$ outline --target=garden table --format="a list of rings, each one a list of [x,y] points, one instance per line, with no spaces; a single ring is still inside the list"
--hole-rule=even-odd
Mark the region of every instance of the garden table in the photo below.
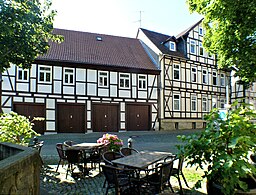
[[[112,163],[125,166],[136,169],[146,169],[148,166],[153,164],[169,156],[171,156],[174,154],[166,152],[149,151],[145,151],[143,152],[137,153],[117,159],[111,161]]]
[[[99,148],[103,146],[105,144],[99,143],[81,143],[77,144],[67,147],[66,150],[78,150],[82,151],[83,157],[83,162],[84,166],[83,169],[84,169],[83,171],[84,175],[89,175],[89,170],[87,166],[88,161],[87,154],[89,154],[89,155]]]

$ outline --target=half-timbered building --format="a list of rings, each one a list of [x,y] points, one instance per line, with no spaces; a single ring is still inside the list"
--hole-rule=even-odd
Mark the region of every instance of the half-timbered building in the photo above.
[[[159,116],[161,129],[188,129],[203,128],[205,124],[203,118],[212,108],[217,107],[223,108],[227,101],[226,92],[227,83],[226,82],[226,72],[217,69],[216,59],[215,55],[207,53],[202,44],[204,33],[201,20],[175,37],[140,28],[136,37],[142,40],[144,46],[155,60],[161,70],[160,91],[160,107]]]
[[[74,31],[57,29],[53,32],[64,36],[64,42],[60,44],[56,43],[50,43],[50,48],[46,54],[37,58],[28,71],[13,65],[2,74],[2,90],[1,105],[3,112],[15,111],[21,114],[32,117],[37,116],[45,117],[45,121],[41,122],[36,122],[34,129],[40,133],[67,133],[102,132],[111,132],[137,130],[153,130],[158,128],[158,79],[160,72],[153,60],[147,54],[140,41],[136,39],[106,35]]]

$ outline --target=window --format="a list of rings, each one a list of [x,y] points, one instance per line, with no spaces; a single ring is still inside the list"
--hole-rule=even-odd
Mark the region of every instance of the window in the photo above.
[[[173,67],[173,79],[175,80],[179,80],[180,78],[180,66],[176,64],[174,64]]]
[[[139,82],[138,80],[139,84],[139,89],[146,89],[147,87],[147,83],[146,76],[144,75],[139,75]]]
[[[225,86],[225,76],[222,72],[221,74],[220,78],[221,76],[220,80],[220,84],[221,86]]]
[[[52,73],[51,67],[43,66],[39,66],[39,82],[50,83],[51,81],[51,71]]]
[[[195,96],[191,96],[191,111],[197,111],[197,97]]]
[[[225,99],[221,99],[220,102],[220,108],[225,108]]]
[[[120,88],[130,88],[130,75],[128,74],[122,74],[118,75],[120,76],[119,80],[119,84]]]
[[[217,99],[218,98],[214,97],[212,99],[212,108],[217,108]]]
[[[208,82],[208,75],[207,70],[202,70],[202,78],[203,84],[207,84]]]
[[[74,84],[74,69],[72,68],[64,68],[64,83],[67,84]]]
[[[175,42],[169,41],[169,49],[172,51],[176,51],[176,46]]]
[[[17,70],[17,79],[21,81],[28,81],[28,70],[27,69],[25,70],[20,67],[18,67]]]
[[[203,112],[207,112],[208,110],[208,102],[206,97],[203,97],[202,100],[202,110]]]
[[[204,54],[204,49],[202,43],[200,41],[199,46],[199,55],[203,56]]]
[[[197,71],[196,67],[192,67],[191,70],[191,80],[192,82],[196,82],[197,78]]]
[[[191,40],[190,43],[190,52],[194,54],[196,53],[196,45],[195,41]]]
[[[177,94],[173,96],[173,110],[175,111],[179,111],[180,109],[180,95]]]
[[[217,74],[218,73],[214,72],[212,74],[212,83],[213,85],[217,85]]]
[[[199,27],[199,35],[203,35],[203,28],[201,27]]]
[[[99,72],[98,73],[98,86],[103,87],[108,87],[108,72],[105,72],[101,71]]]

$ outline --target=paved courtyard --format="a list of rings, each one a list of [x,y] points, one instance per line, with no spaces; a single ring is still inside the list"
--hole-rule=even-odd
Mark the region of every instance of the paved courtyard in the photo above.
[[[40,178],[41,188],[41,195],[54,194],[73,194],[98,195],[105,194],[106,188],[103,188],[104,179],[105,179],[102,173],[99,173],[98,169],[90,171],[90,175],[83,178],[79,178],[75,179],[69,175],[66,179],[66,172],[67,166],[60,167],[57,173],[56,168],[58,160],[58,155],[55,147],[56,143],[63,142],[66,140],[72,140],[78,143],[85,142],[96,142],[97,139],[102,136],[103,133],[89,133],[85,134],[64,134],[44,135],[38,138],[44,141],[44,145],[41,152],[41,155],[44,162],[44,166],[42,170]],[[177,135],[188,135],[199,131],[197,130],[187,130],[185,131],[165,131],[155,132],[151,131],[143,132],[125,132],[115,133],[124,141],[124,145],[127,145],[127,141],[130,136],[133,140],[133,147],[139,150],[158,151],[170,152],[174,153],[178,152],[175,146],[181,142],[177,139]],[[190,189],[185,189],[185,194],[205,194],[205,189],[201,189],[195,192]],[[178,185],[177,181],[174,177],[171,181],[177,193],[178,193]],[[166,190],[160,194],[172,194],[170,190],[166,188]],[[114,194],[114,191],[110,191],[109,194]],[[189,186],[193,186],[193,183],[189,183]],[[186,185],[183,183],[184,189]]]

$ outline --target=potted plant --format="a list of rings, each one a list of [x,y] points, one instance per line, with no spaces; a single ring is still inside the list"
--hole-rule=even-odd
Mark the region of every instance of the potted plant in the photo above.
[[[201,182],[205,177],[207,180],[208,186],[207,186],[209,195],[214,190],[210,187],[217,187],[222,194],[234,194],[240,191],[248,191],[249,186],[247,180],[248,179],[252,181],[254,188],[256,183],[255,176],[256,167],[253,164],[250,158],[250,153],[255,153],[256,143],[256,126],[253,122],[253,119],[256,119],[256,111],[250,108],[251,105],[235,102],[227,113],[225,119],[220,119],[220,113],[218,109],[213,109],[205,118],[207,122],[207,125],[205,130],[198,134],[187,136],[178,136],[186,144],[178,146],[179,154],[183,156],[187,162],[187,165],[196,166],[196,169],[203,169],[204,173],[201,180],[200,180],[195,184],[195,188],[201,187]],[[220,194],[220,192],[216,192],[215,194]]]
[[[123,146],[123,140],[119,139],[117,135],[105,133],[102,137],[97,140],[97,144],[98,143],[108,144],[109,150],[117,152],[119,152],[121,147]]]

